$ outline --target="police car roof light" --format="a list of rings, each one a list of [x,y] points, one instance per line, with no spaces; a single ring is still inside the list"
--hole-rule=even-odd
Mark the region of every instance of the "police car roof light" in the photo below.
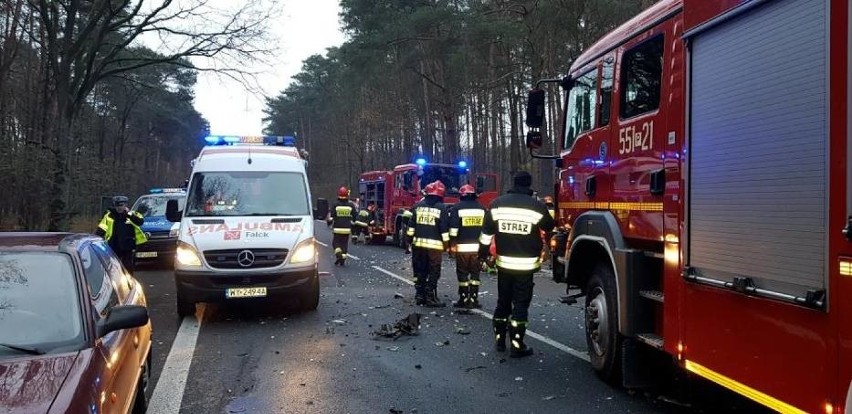
[[[415,162],[417,165],[422,167],[423,166],[426,164],[426,159],[424,158],[417,158]]]

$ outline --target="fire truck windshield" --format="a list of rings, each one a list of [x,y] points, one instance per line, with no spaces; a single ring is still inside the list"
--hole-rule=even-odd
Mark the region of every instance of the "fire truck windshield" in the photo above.
[[[421,177],[421,188],[425,187],[426,184],[439,180],[446,186],[446,194],[458,194],[460,187],[466,183],[466,173],[455,166],[442,166],[426,165],[423,174]]]

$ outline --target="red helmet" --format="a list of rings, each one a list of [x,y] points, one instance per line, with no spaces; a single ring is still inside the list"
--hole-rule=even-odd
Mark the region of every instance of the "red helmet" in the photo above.
[[[473,186],[469,184],[466,184],[461,187],[459,191],[461,196],[474,195],[476,194],[476,190]]]
[[[348,189],[344,186],[341,186],[338,190],[338,198],[342,199],[346,199],[348,198],[350,193]]]
[[[425,196],[426,195],[431,195],[433,194],[435,190],[434,187],[434,183],[428,183],[422,190]]]
[[[436,181],[427,185],[426,190],[426,195],[432,195],[440,197],[444,197],[446,189],[444,185],[441,181],[437,180]]]

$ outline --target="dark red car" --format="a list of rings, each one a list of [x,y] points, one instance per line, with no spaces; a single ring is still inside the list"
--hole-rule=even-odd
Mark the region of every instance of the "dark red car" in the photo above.
[[[145,391],[150,371],[151,327],[142,286],[124,270],[118,259],[101,239],[90,235],[63,233],[0,233],[0,413],[113,413],[144,412],[146,407]]]

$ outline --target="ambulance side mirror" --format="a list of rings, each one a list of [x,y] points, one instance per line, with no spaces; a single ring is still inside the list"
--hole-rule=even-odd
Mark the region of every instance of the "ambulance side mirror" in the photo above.
[[[182,213],[183,212],[179,211],[178,200],[172,199],[167,201],[166,210],[166,218],[171,222],[177,222],[181,221],[182,217]]]

